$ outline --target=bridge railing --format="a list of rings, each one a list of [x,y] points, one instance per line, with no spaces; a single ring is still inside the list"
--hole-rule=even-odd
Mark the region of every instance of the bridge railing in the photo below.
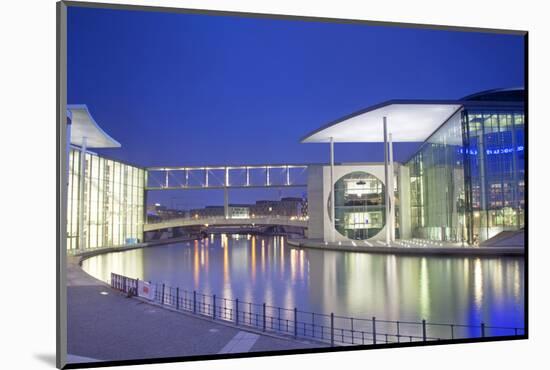
[[[148,288],[153,290],[147,294],[148,299],[161,305],[180,311],[188,312],[215,320],[219,320],[265,332],[269,332],[296,338],[310,339],[325,343],[332,346],[381,344],[388,343],[417,342],[492,337],[514,337],[526,335],[523,327],[489,326],[482,322],[476,325],[468,324],[433,323],[424,321],[406,321],[384,320],[375,317],[367,318],[358,318],[298,310],[297,308],[287,308],[269,305],[265,303],[260,304],[187,290],[158,283],[147,283]],[[138,280],[111,273],[111,287],[126,293],[143,296],[139,290],[143,283]]]
[[[179,217],[160,219],[148,219],[147,224],[173,223],[184,222],[198,222],[208,224],[209,222],[214,223],[218,221],[222,221],[229,220],[233,222],[244,221],[248,221],[252,222],[256,221],[264,223],[269,223],[269,221],[302,221],[304,222],[308,220],[308,217],[290,216],[273,215],[271,216],[261,216],[239,217],[231,217],[219,216],[197,217]]]

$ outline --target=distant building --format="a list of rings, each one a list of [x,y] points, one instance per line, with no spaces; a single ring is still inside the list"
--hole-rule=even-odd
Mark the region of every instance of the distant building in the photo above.
[[[229,218],[235,218],[266,217],[304,217],[304,204],[307,203],[304,199],[296,197],[286,197],[279,200],[260,200],[253,204],[229,204],[228,208]],[[188,216],[196,218],[217,217],[224,217],[224,206],[207,206],[203,208],[192,209],[188,212]],[[307,205],[305,210],[307,213]]]
[[[195,209],[189,210],[189,216],[196,218],[219,217],[224,217],[224,206],[206,206],[205,208]],[[250,210],[250,205],[246,204],[229,204],[228,209],[230,219],[231,218],[249,218]]]
[[[164,220],[177,218],[181,218],[186,216],[186,212],[183,210],[173,209],[167,208],[167,207],[157,203],[147,206],[147,211],[148,219],[155,219]]]
[[[304,201],[304,199],[297,197],[283,197],[280,201],[272,200],[261,200],[257,201],[255,205],[251,205],[250,209],[251,215],[258,216],[273,216],[296,217],[302,217],[302,208]]]

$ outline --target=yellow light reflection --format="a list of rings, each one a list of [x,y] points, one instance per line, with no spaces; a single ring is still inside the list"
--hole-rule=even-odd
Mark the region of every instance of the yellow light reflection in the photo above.
[[[262,238],[261,245],[261,260],[262,274],[266,273],[265,272],[266,263],[265,254],[265,244],[263,239]]]
[[[228,240],[226,235],[222,234],[221,243],[223,250],[224,248],[223,255],[223,273],[224,291],[229,288],[230,282],[229,260],[229,255]]]
[[[423,318],[430,317],[430,306],[429,283],[429,276],[427,264],[427,260],[424,256],[421,260],[420,277],[420,313]]]
[[[474,262],[474,302],[477,309],[481,309],[483,298],[483,283],[482,268],[482,264],[480,258],[476,258]]]
[[[199,289],[200,267],[200,260],[198,242],[196,239],[194,242],[194,256],[193,277],[194,285],[195,289]]]
[[[513,266],[514,273],[513,274],[513,294],[516,302],[520,302],[521,294],[521,286],[522,280],[520,274],[520,268],[519,263],[520,262],[516,261]]]
[[[303,282],[304,278],[305,270],[305,254],[304,250],[300,250],[299,253],[299,257],[300,263],[299,261],[300,270],[299,268],[300,274],[300,278]]]
[[[251,273],[252,281],[255,282],[256,274],[256,238],[257,237],[253,236],[251,242]]]
[[[204,261],[205,259],[204,265],[204,269],[207,274],[208,274],[209,268],[209,248],[208,239],[205,244],[204,253]]]
[[[290,252],[290,268],[291,278],[291,282],[294,283],[296,282],[297,258],[297,252],[295,249],[291,249]]]
[[[285,269],[284,252],[285,247],[284,243],[284,239],[282,236],[280,239],[280,261],[280,269],[281,277],[283,277]]]

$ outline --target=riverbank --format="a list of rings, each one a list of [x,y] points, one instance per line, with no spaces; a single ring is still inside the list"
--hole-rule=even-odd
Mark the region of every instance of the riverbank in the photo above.
[[[108,253],[129,251],[130,250],[164,245],[182,242],[187,242],[196,240],[201,238],[198,236],[193,237],[184,237],[164,239],[140,243],[136,243],[119,246],[98,248],[84,251],[82,252],[76,252],[73,256],[80,258],[79,265],[85,259],[95,256]]]
[[[436,246],[432,245],[428,246],[407,246],[395,243],[390,246],[381,245],[363,246],[353,242],[326,243],[320,240],[304,239],[288,239],[288,244],[294,247],[336,251],[354,252],[384,254],[415,255],[431,255],[454,256],[515,256],[520,257],[524,256],[524,247],[494,247],[444,246]]]
[[[106,248],[78,256],[68,256],[67,261],[67,327],[68,359],[69,363],[90,362],[119,361],[131,359],[163,358],[170,357],[192,357],[209,355],[266,351],[280,351],[322,347],[323,344],[306,342],[262,333],[167,309],[138,298],[128,298],[107,284],[87,274],[81,267],[82,260],[101,253],[143,248],[145,244],[113,248]]]

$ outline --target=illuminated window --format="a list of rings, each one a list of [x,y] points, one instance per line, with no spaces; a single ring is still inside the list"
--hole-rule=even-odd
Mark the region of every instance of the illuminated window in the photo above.
[[[335,228],[342,235],[350,239],[358,240],[362,240],[370,238],[376,235],[384,227],[385,221],[385,188],[382,182],[374,176],[365,172],[359,171],[355,171],[339,179],[335,184]],[[329,202],[328,206],[330,218],[330,207],[331,197],[329,197]]]

